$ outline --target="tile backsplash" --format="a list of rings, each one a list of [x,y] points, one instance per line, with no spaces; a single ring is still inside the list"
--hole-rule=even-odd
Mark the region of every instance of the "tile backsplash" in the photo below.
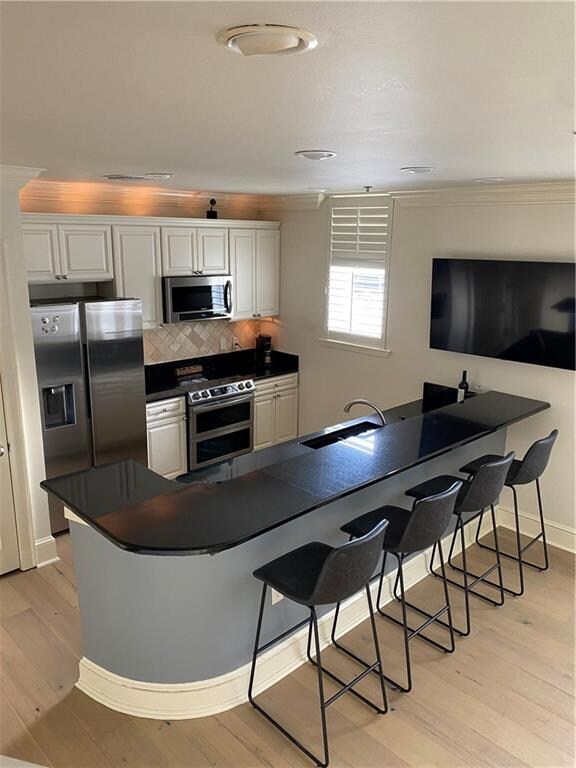
[[[255,344],[255,337],[259,333],[260,325],[259,321],[246,320],[232,323],[225,320],[213,320],[204,322],[198,321],[166,324],[154,329],[144,331],[144,356],[146,364],[159,363],[232,351],[235,337],[242,348],[252,348]]]

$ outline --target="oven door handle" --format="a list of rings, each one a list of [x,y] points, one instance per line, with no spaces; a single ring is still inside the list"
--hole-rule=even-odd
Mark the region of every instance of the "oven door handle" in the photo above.
[[[251,393],[250,394],[237,396],[232,397],[205,404],[189,404],[189,407],[193,413],[203,412],[212,410],[221,409],[230,405],[240,404],[244,402],[248,402],[253,400],[255,394]]]
[[[229,279],[226,283],[224,293],[224,301],[226,310],[230,315],[232,312],[232,284]]]

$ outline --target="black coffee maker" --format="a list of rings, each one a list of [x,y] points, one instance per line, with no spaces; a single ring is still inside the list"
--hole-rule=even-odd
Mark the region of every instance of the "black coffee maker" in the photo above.
[[[256,339],[256,363],[260,366],[268,366],[271,364],[272,340],[271,335],[259,334]]]

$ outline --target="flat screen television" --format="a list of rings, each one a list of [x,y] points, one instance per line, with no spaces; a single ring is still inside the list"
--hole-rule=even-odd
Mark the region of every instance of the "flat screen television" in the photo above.
[[[434,258],[433,265],[430,335],[431,348],[571,370],[575,370],[575,263],[568,262]]]

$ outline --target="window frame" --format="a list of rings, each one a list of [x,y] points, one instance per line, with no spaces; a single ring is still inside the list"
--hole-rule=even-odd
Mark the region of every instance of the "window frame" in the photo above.
[[[322,345],[338,349],[388,357],[392,351],[387,347],[390,282],[391,247],[394,201],[393,197],[386,193],[370,195],[370,199],[374,201],[374,205],[370,205],[365,196],[346,196],[334,197],[330,198],[329,217],[329,238],[325,274],[323,336],[318,340]],[[366,268],[371,265],[382,264],[384,269],[384,283],[382,325],[381,334],[378,338],[330,330],[328,326],[329,316],[330,286],[330,274],[333,263],[332,252],[332,239],[333,209],[339,207],[355,207],[357,211],[371,207],[382,208],[382,197],[386,200],[388,207],[387,245],[383,259],[366,259]]]

